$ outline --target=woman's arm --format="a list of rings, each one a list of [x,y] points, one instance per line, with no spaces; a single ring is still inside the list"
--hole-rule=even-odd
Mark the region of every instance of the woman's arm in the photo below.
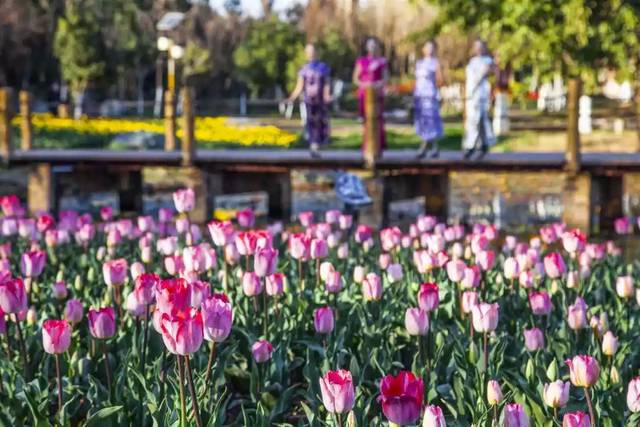
[[[356,63],[353,72],[352,78],[353,84],[357,86],[358,87],[360,87],[361,83],[359,79],[360,71],[360,65],[357,61]]]
[[[287,102],[294,102],[300,95],[302,91],[304,86],[304,82],[302,76],[298,76],[296,86],[291,94],[287,99]]]
[[[325,103],[331,103],[333,100],[331,93],[331,80],[328,76],[327,78],[324,85],[323,94],[323,98]]]

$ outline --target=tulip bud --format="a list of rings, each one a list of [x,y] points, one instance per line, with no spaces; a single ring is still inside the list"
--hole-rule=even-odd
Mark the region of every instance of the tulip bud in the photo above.
[[[346,426],[347,427],[357,427],[357,424],[355,415],[353,411],[350,411],[347,417]]]
[[[535,370],[533,362],[531,358],[530,358],[527,363],[525,370],[525,378],[530,381],[533,381],[535,374]]]
[[[603,337],[602,346],[602,350],[604,354],[608,356],[612,356],[616,353],[618,346],[618,341],[617,337],[615,337],[611,331],[607,331]]]
[[[467,361],[472,365],[476,364],[478,360],[478,351],[477,346],[475,342],[471,341],[468,348]]]
[[[497,405],[502,401],[503,397],[502,391],[499,383],[495,380],[489,380],[487,386],[487,398],[488,404],[492,406]]]
[[[620,378],[619,373],[616,367],[614,366],[611,367],[610,376],[610,380],[612,384],[617,384],[620,382]]]
[[[77,292],[81,292],[83,288],[83,282],[81,277],[78,273],[75,277],[74,282],[74,288]]]
[[[26,319],[28,325],[31,326],[35,325],[37,322],[37,314],[36,310],[34,306],[31,306],[28,310],[27,312]]]
[[[551,381],[555,381],[557,378],[557,369],[558,371],[557,361],[554,359],[549,365],[546,371],[547,378]]]

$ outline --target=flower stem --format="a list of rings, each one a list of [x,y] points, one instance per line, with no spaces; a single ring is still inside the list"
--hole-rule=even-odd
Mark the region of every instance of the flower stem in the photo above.
[[[180,396],[181,408],[180,427],[186,427],[186,404],[185,400],[184,379],[184,373],[183,369],[182,358],[180,355],[176,355],[177,359],[178,366],[179,380],[179,390]]]
[[[109,393],[109,396],[111,396],[111,375],[109,363],[108,358],[108,351],[106,343],[103,340],[102,344],[104,356],[104,363],[108,389]]]
[[[487,332],[484,332],[483,337],[483,343],[484,363],[484,370],[485,374],[487,372],[488,364],[488,341]]]
[[[149,320],[149,306],[147,303],[145,312],[144,325],[143,340],[141,352],[140,371],[144,378],[146,356],[146,351],[148,338]]]
[[[266,290],[263,290],[263,300],[264,320],[264,333],[265,339],[269,340],[268,333],[268,304]]]
[[[188,384],[190,392],[192,399],[193,410],[195,417],[197,427],[202,427],[202,423],[199,410],[198,399],[196,391],[194,386],[192,370],[190,364],[190,359],[189,355],[183,356],[185,363],[187,372],[187,376]]]
[[[595,426],[596,421],[593,406],[592,404],[589,390],[585,386],[584,391],[585,397],[587,402],[591,424],[591,426]]]
[[[21,328],[19,319],[17,313],[13,316],[15,316],[15,322],[18,334],[18,338],[20,343],[21,351],[24,365],[23,370],[24,368],[24,376],[28,381],[30,378],[29,368],[29,364],[28,357],[26,347]]]
[[[214,359],[215,361],[215,343],[216,342],[212,341],[211,344],[209,357],[205,376],[205,394],[208,387],[209,382],[212,370]]]
[[[60,365],[60,356],[59,354],[55,354],[55,359],[56,371],[58,391],[58,414],[60,414],[62,409],[62,400],[63,395],[62,380]]]

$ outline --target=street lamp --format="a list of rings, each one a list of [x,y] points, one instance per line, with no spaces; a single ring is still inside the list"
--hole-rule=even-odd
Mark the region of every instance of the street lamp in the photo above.
[[[168,89],[172,94],[175,93],[175,61],[181,59],[184,54],[184,47],[177,45],[171,38],[164,36],[160,36],[157,40],[157,47],[159,51],[168,53],[167,57],[168,61],[167,66],[167,83]]]

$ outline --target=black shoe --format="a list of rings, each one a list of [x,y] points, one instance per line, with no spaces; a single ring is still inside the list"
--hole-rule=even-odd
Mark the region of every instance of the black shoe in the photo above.
[[[488,152],[488,147],[485,145],[484,145],[480,148],[479,153],[479,154],[476,160],[480,160],[484,158],[484,157]]]
[[[432,158],[438,158],[440,153],[439,148],[438,146],[435,146],[434,149],[429,152],[429,157]]]
[[[474,150],[472,149],[468,150],[465,150],[464,153],[463,157],[465,160],[469,160],[473,154],[474,152]]]
[[[417,159],[421,159],[425,157],[426,156],[428,151],[429,151],[430,145],[428,142],[423,142],[420,148],[416,157]]]

